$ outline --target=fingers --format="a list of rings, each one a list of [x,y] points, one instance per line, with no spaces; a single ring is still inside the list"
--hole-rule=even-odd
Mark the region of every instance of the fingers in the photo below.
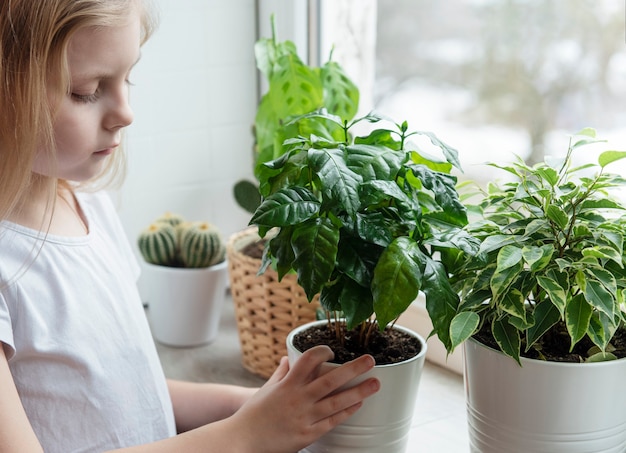
[[[335,391],[359,376],[367,372],[373,368],[375,364],[374,358],[369,355],[364,355],[341,366],[333,369],[327,373],[317,378],[310,386],[310,391],[319,398],[321,398]]]
[[[363,400],[379,391],[380,389],[380,382],[374,378],[370,378],[359,384],[342,391],[328,395],[317,403],[314,408],[314,423],[322,425],[322,429],[330,429],[343,421],[355,412],[361,405]]]
[[[281,381],[287,374],[289,370],[289,362],[287,357],[281,357],[280,361],[278,366],[270,378],[268,379],[267,384],[275,383]]]
[[[303,353],[292,367],[290,374],[290,379],[301,382],[313,380],[317,376],[320,364],[331,360],[335,357],[333,352],[327,345],[320,345],[312,348]]]

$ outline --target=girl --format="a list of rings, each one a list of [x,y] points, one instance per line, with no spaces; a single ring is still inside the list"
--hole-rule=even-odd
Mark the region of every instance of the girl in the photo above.
[[[224,385],[175,382],[164,379],[135,285],[138,268],[113,208],[105,193],[78,191],[78,187],[117,173],[121,132],[134,119],[128,104],[129,72],[139,59],[141,45],[152,32],[149,12],[141,0],[0,0],[0,345],[0,452],[50,452],[99,451],[121,448],[133,451],[283,452],[292,453],[312,442],[356,411],[362,400],[377,391],[380,384],[372,378],[344,392],[337,389],[373,367],[373,359],[367,355],[318,378],[318,366],[333,356],[329,348],[319,347],[306,353],[291,370],[285,358],[267,383],[259,390]]]

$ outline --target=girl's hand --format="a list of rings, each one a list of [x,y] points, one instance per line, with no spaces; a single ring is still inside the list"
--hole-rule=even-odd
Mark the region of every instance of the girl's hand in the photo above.
[[[374,367],[374,360],[370,355],[363,356],[319,376],[319,369],[321,364],[333,358],[333,352],[326,346],[317,346],[305,352],[291,369],[285,356],[269,381],[229,420],[238,426],[240,437],[232,440],[236,444],[254,446],[253,451],[260,453],[292,453],[305,447],[352,415],[362,405],[362,400],[379,391],[380,385],[378,379],[369,379],[354,387],[335,393],[338,389],[351,380]],[[248,451],[245,446],[241,451]]]

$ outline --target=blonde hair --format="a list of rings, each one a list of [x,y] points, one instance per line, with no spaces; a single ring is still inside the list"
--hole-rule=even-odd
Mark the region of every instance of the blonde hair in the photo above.
[[[144,0],[4,0],[0,4],[0,220],[5,219],[14,212],[32,181],[33,175],[31,171],[35,154],[43,149],[54,158],[56,154],[53,127],[55,105],[49,101],[68,92],[69,86],[69,71],[67,65],[67,51],[69,40],[77,30],[88,26],[106,27],[120,25],[127,17],[132,8],[140,8],[142,28],[142,45],[152,33],[155,22],[152,10]],[[105,178],[113,179],[123,166],[123,153],[116,153],[98,179]]]

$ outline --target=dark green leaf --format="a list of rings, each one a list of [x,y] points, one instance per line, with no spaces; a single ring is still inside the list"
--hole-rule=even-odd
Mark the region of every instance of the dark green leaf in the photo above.
[[[425,267],[422,290],[426,297],[426,307],[432,322],[434,331],[450,353],[452,350],[452,343],[450,337],[449,327],[452,320],[456,315],[460,300],[458,294],[451,286],[445,269],[441,263],[429,258],[425,260]]]
[[[349,215],[353,215],[358,211],[360,204],[358,193],[358,188],[362,181],[362,177],[348,168],[343,158],[343,152],[338,149],[311,149],[308,151],[310,165],[321,181],[321,188],[327,196],[332,200],[336,200],[341,203],[342,208],[346,210]]]
[[[381,329],[395,319],[416,299],[418,292],[422,285],[422,278],[424,271],[424,257],[416,242],[406,237],[400,237],[393,241],[382,254],[375,268],[372,283],[372,291],[374,299],[374,310]]]
[[[562,318],[559,311],[553,303],[549,300],[545,300],[540,302],[535,306],[534,311],[535,324],[527,330],[526,341],[527,341],[526,350],[528,351],[535,342]]]
[[[297,272],[299,284],[303,287],[309,301],[316,295],[329,280],[335,265],[339,239],[339,230],[328,218],[318,218],[301,223],[294,231],[292,238],[292,246],[295,254],[294,267]]]
[[[460,219],[459,227],[467,224],[467,218],[466,209],[459,199],[456,187],[456,178],[450,175],[433,171],[422,165],[415,165],[411,164],[410,168],[414,176],[420,180],[426,189],[432,191],[435,199],[442,210],[452,213],[456,217]]]
[[[370,288],[366,288],[347,278],[343,278],[341,281],[343,285],[340,297],[340,306],[346,318],[348,329],[351,329],[371,317],[374,311],[372,295]]]
[[[364,181],[375,179],[390,181],[394,180],[398,174],[405,156],[404,154],[385,147],[369,145],[353,145],[346,147],[346,164],[351,170],[360,175]]]
[[[546,210],[546,214],[548,218],[556,224],[561,230],[565,230],[567,226],[569,221],[569,217],[567,215],[562,209],[557,206],[553,205],[549,205]]]
[[[280,281],[284,276],[292,270],[293,262],[295,258],[292,246],[291,245],[291,240],[293,229],[292,227],[284,227],[269,241],[269,246],[272,256],[276,258],[276,269]]]
[[[285,188],[270,196],[260,205],[249,223],[267,227],[279,227],[297,224],[316,216],[320,207],[320,203],[313,193],[308,189],[301,187],[296,187],[292,188]]]

